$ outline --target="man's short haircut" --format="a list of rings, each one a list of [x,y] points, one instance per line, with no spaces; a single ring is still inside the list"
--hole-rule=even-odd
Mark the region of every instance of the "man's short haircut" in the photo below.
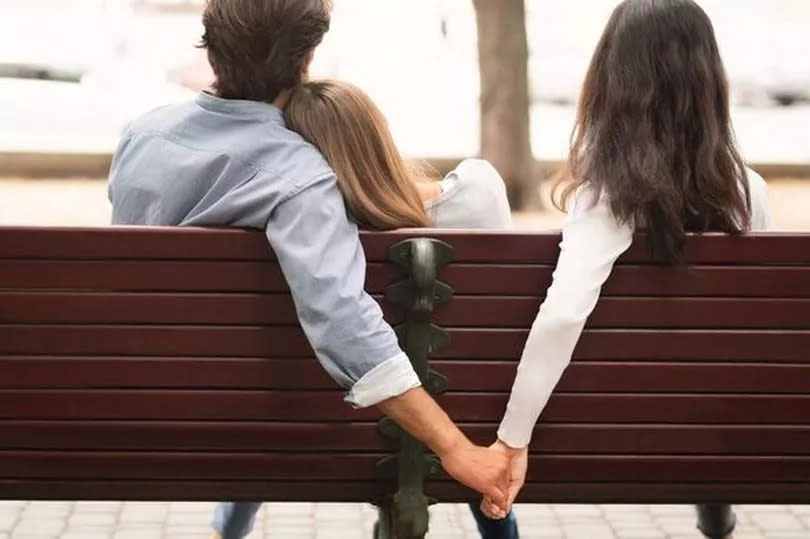
[[[216,78],[214,88],[218,96],[225,98],[270,102],[274,101],[282,91],[296,87],[301,81],[302,64],[306,55],[320,44],[330,25],[331,13],[331,0],[209,0],[203,15],[204,34],[200,46],[206,49]]]

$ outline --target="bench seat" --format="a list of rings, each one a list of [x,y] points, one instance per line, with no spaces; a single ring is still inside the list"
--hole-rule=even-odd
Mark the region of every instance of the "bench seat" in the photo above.
[[[390,481],[380,480],[379,460],[398,451],[399,443],[379,432],[377,410],[352,410],[316,361],[300,328],[281,272],[262,233],[237,230],[134,228],[72,229],[0,228],[0,499],[375,501],[391,492]],[[641,239],[619,262],[575,352],[575,356],[537,426],[531,450],[530,475],[520,501],[544,503],[810,503],[810,235],[774,234],[742,237],[710,236],[689,238],[687,268],[667,268],[650,263]],[[362,235],[368,259],[367,289],[381,302],[387,319],[396,326],[406,320],[406,311],[385,300],[386,290],[410,277],[389,259],[390,246],[418,236],[438,239],[453,247],[453,262],[438,271],[438,279],[455,290],[452,301],[436,307],[431,320],[449,334],[449,344],[431,354],[430,367],[448,377],[440,403],[477,443],[490,443],[504,409],[522,347],[551,278],[560,240],[557,234],[421,231]],[[439,473],[427,482],[426,493],[442,501],[468,501],[474,496]]]

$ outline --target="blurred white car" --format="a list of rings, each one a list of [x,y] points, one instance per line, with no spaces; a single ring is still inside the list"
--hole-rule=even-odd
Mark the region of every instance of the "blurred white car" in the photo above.
[[[32,151],[96,153],[107,153],[114,150],[122,131],[127,124],[141,114],[164,104],[179,102],[193,98],[194,92],[156,77],[112,71],[83,73],[80,68],[66,68],[35,66],[18,66],[18,77],[11,77],[11,69],[7,66],[0,66],[0,139],[0,151]]]

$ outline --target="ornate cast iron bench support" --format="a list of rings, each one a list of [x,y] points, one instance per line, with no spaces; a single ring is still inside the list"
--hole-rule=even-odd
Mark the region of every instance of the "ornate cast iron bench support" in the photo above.
[[[402,347],[409,357],[417,374],[426,390],[433,395],[444,393],[447,384],[444,376],[428,368],[428,355],[448,344],[448,335],[431,322],[434,308],[452,300],[453,289],[437,280],[437,270],[452,261],[452,247],[437,240],[418,238],[402,242],[391,247],[388,254],[389,259],[407,271],[408,279],[389,287],[386,296],[387,300],[406,309],[405,322],[396,329]],[[405,433],[387,417],[379,423],[384,434],[399,440],[400,448],[398,455],[384,459],[379,463],[380,475],[396,484],[396,493],[380,502],[380,517],[375,530],[376,539],[421,539],[428,532],[428,506],[435,502],[424,495],[424,478],[440,471],[440,465],[434,458],[427,456],[423,445]]]

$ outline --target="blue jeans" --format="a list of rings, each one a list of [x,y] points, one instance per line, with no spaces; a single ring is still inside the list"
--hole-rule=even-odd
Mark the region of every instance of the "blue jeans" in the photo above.
[[[476,502],[469,505],[472,514],[476,521],[481,539],[519,539],[519,535],[517,521],[513,511],[509,513],[505,519],[499,520],[493,520],[484,515],[480,508],[480,503]]]
[[[262,503],[256,502],[225,502],[217,504],[212,527],[225,539],[242,539],[251,532],[256,515]],[[513,512],[508,515],[506,519],[500,520],[491,520],[482,513],[477,503],[471,503],[470,508],[475,519],[482,539],[519,539],[517,522]]]
[[[221,502],[216,505],[212,526],[217,533],[224,539],[242,539],[248,535],[252,530],[255,520],[256,515],[261,506],[261,502]]]

